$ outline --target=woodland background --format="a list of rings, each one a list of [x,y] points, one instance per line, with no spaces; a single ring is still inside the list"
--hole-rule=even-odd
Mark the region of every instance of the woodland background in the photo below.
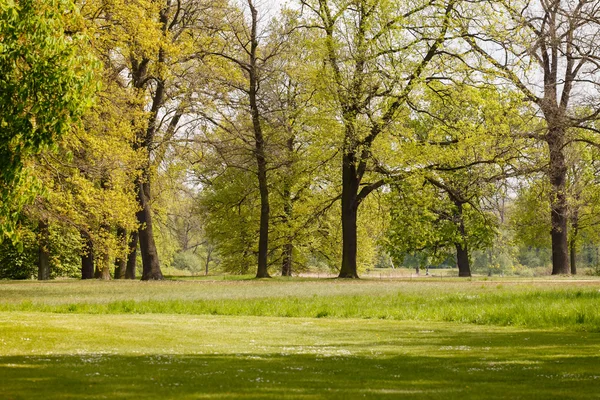
[[[599,224],[600,4],[594,0],[412,0],[295,0],[285,4],[216,0],[2,0],[0,11],[0,244],[0,278],[18,279],[59,277],[163,279],[164,267],[191,274],[220,273],[268,275],[330,270],[348,279],[374,268],[458,268],[458,274],[576,274],[578,265],[591,274],[600,271]]]

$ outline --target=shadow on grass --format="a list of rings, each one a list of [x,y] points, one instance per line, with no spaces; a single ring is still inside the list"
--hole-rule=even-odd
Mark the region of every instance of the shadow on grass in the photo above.
[[[598,398],[600,383],[598,356],[528,361],[518,361],[469,355],[455,349],[449,357],[398,355],[390,357],[357,357],[340,353],[335,355],[301,354],[182,355],[162,354],[147,356],[120,356],[100,354],[45,356],[16,356],[0,357],[0,399],[86,399],[104,398],[123,399],[127,398],[158,399],[170,398],[185,399],[208,398],[253,399],[307,398],[434,398],[541,399],[558,398],[587,399]]]

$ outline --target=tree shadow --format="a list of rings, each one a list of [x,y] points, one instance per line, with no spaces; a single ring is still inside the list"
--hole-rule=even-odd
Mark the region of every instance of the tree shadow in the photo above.
[[[443,344],[435,355],[395,355],[375,354],[371,357],[351,355],[351,351],[322,346],[306,346],[307,354],[259,354],[247,353],[235,355],[160,354],[140,356],[127,356],[104,354],[9,356],[0,358],[0,399],[94,399],[99,398],[126,399],[132,398],[155,399],[173,398],[182,399],[213,398],[248,399],[265,399],[298,398],[309,399],[394,398],[405,397],[419,399],[485,398],[490,399],[513,398],[561,398],[584,399],[598,398],[597,390],[600,385],[599,356],[545,357],[541,354],[525,359],[498,356],[497,352],[484,357],[482,352],[459,346],[455,342]]]

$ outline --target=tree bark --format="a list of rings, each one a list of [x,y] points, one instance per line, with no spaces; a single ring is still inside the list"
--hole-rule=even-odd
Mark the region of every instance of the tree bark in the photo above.
[[[459,277],[471,277],[470,263],[469,258],[468,250],[467,246],[459,243],[456,243],[455,245],[457,253],[457,264],[459,271]]]
[[[50,280],[50,265],[49,242],[49,238],[48,223],[44,220],[40,220],[38,224],[39,234],[39,240],[38,263],[38,280]]]
[[[270,208],[269,204],[266,171],[266,164],[264,161],[264,156],[257,156],[257,159],[259,167],[259,171],[258,175],[261,204],[260,219],[259,244],[258,263],[256,278],[267,278],[271,276],[268,273],[268,244],[269,226]]]
[[[459,271],[459,277],[471,277],[470,263],[469,258],[467,240],[467,234],[463,216],[463,203],[455,199],[454,201],[457,208],[455,216],[459,225],[458,227],[461,239],[462,239],[460,243],[456,243],[455,245],[457,252],[457,264]]]
[[[570,269],[571,275],[575,275],[577,274],[576,261],[576,255],[577,257],[576,250],[576,243],[574,240],[570,242]]]
[[[284,209],[283,220],[283,224],[286,225],[286,242],[283,247],[283,259],[281,273],[282,276],[292,276],[293,251],[294,247],[293,242],[293,237],[291,230],[290,222],[293,217],[293,203],[291,197],[290,183],[286,180],[291,176],[291,171],[287,171],[290,173],[285,179],[283,193]],[[288,142],[288,151],[293,151],[293,139]]]
[[[156,75],[153,80],[155,84],[149,115],[148,123],[145,131],[138,132],[137,142],[133,145],[135,150],[144,149],[147,157],[146,164],[141,167],[141,178],[135,183],[138,187],[137,199],[140,209],[136,214],[139,224],[138,235],[140,250],[142,257],[142,280],[159,280],[163,279],[153,234],[152,223],[150,180],[151,153],[153,148],[154,138],[159,126],[158,117],[159,111],[165,102],[165,80]],[[149,80],[149,66],[151,61],[148,57],[140,60],[132,59],[132,79],[134,88],[146,91]],[[160,12],[159,18],[162,25],[162,30],[166,37],[169,27],[168,19],[169,7],[165,7]],[[164,48],[159,47],[157,65],[164,66],[167,58]],[[175,123],[174,130],[179,120],[179,116],[171,123]],[[128,279],[136,279],[129,274]],[[130,263],[128,259],[128,267]]]
[[[211,255],[212,251],[210,247],[210,245],[208,245],[207,248],[207,254],[205,264],[205,276],[208,276],[209,272],[209,264],[211,260]]]
[[[129,251],[128,255],[127,260],[125,275],[125,279],[129,279],[133,280],[136,279],[136,270],[137,256],[138,238],[139,236],[138,231],[133,231],[130,236],[129,247]]]
[[[551,232],[552,254],[552,275],[563,274],[569,274],[568,245],[567,226],[568,218],[566,194],[566,177],[567,171],[564,152],[563,153],[564,141],[564,129],[560,128],[550,128],[547,134],[547,142],[549,150],[549,174],[552,191],[551,196]]]
[[[83,280],[90,279],[94,278],[94,264],[93,243],[89,235],[85,232],[81,232],[81,238],[85,241],[84,246],[84,251],[81,257],[81,279]]]
[[[284,251],[282,267],[282,273],[281,271],[282,276],[292,277],[292,273],[293,251],[293,245],[292,243],[288,243],[284,245]]]
[[[264,137],[260,120],[260,113],[257,100],[258,83],[258,71],[257,58],[258,38],[257,34],[258,22],[258,13],[251,0],[247,0],[250,9],[252,18],[250,52],[250,63],[248,71],[249,75],[249,89],[248,93],[255,141],[255,156],[257,164],[257,171],[260,195],[260,201],[261,205],[260,218],[258,260],[258,265],[256,278],[267,278],[271,276],[268,273],[268,252],[269,220],[270,216],[269,193],[267,177],[267,166]]]
[[[99,274],[98,279],[103,280],[111,280],[110,269],[109,265],[110,261],[110,258],[108,254],[102,256],[102,266],[99,271]]]
[[[357,220],[358,198],[358,181],[354,153],[349,151],[343,156],[342,175],[342,195],[341,199],[342,215],[342,265],[338,278],[358,278],[357,267]]]
[[[127,263],[127,260],[123,258],[119,257],[115,259],[115,266],[114,279],[125,279],[125,275]]]
[[[127,263],[127,259],[121,255],[115,259],[115,266],[114,279],[123,279],[125,278]],[[118,227],[117,230],[117,236],[123,244],[127,244],[127,233],[125,229]]]
[[[142,257],[142,280],[160,280],[164,279],[161,270],[156,245],[154,240],[151,208],[149,203],[150,197],[150,182],[146,180],[138,184],[138,201],[142,208],[136,214],[140,227],[138,231],[140,250]]]
[[[576,244],[577,246],[578,228],[579,230],[578,222],[579,218],[578,217],[579,211],[577,207],[574,207],[571,214],[571,228],[572,226],[571,234],[570,243],[569,241],[570,249],[570,269],[571,275],[577,275],[577,268],[576,263],[577,253]],[[576,200],[578,200],[578,196],[576,196]]]

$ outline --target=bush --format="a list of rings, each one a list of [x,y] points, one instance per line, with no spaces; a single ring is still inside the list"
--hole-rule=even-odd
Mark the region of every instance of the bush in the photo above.
[[[204,266],[202,260],[195,254],[191,252],[180,252],[175,254],[172,265],[176,269],[188,271],[194,276],[200,274],[204,270]]]
[[[37,241],[35,233],[28,229],[20,232],[21,242],[20,246],[13,245],[11,241],[6,240],[0,244],[0,279],[30,279],[37,276],[37,262],[38,258]]]
[[[35,229],[29,226],[22,225],[19,232],[20,244],[16,245],[9,241],[5,241],[0,244],[0,279],[29,279],[37,277],[39,250]],[[50,273],[51,278],[62,277],[76,277],[80,275],[81,261],[80,251],[81,245],[79,233],[75,230],[57,226],[50,226],[49,233]]]

